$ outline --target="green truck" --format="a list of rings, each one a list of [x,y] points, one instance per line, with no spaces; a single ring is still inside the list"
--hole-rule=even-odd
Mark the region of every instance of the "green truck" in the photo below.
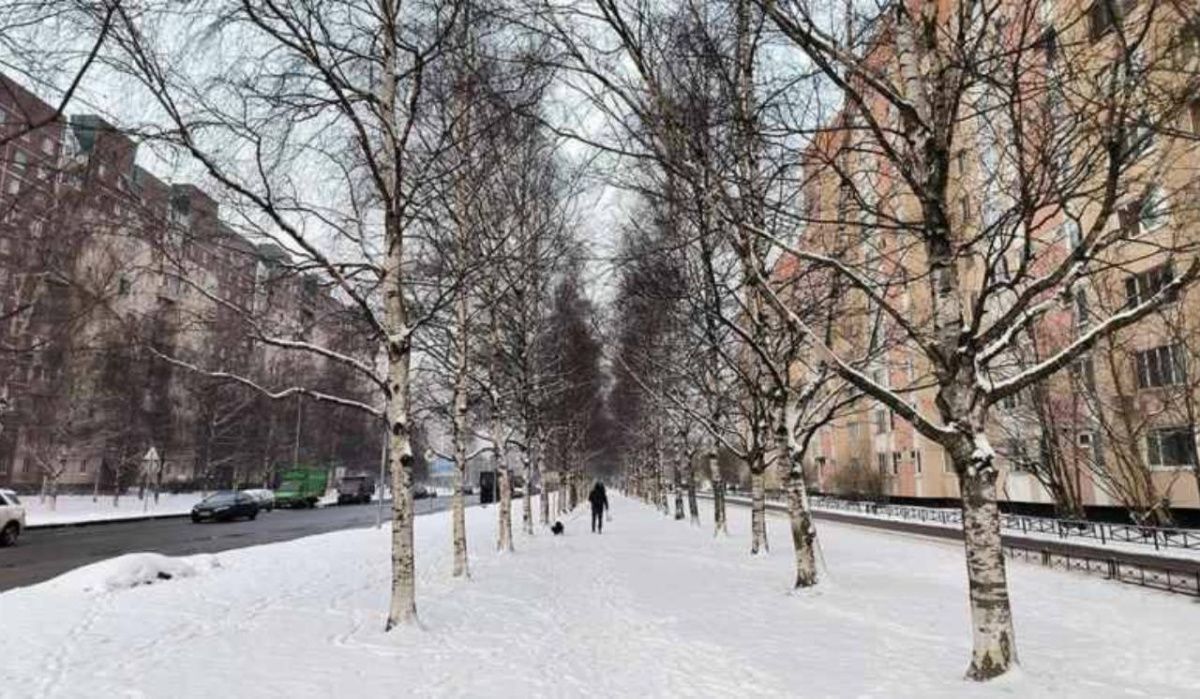
[[[280,486],[275,492],[275,506],[291,508],[314,507],[320,498],[325,494],[328,481],[328,472],[322,469],[310,468],[298,468],[283,472]]]

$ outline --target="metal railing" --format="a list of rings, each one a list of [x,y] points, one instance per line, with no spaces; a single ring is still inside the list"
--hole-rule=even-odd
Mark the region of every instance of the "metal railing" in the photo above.
[[[1200,596],[1200,571],[1178,568],[1141,561],[1125,560],[1114,557],[1099,557],[1079,551],[1058,551],[1018,544],[1004,544],[1003,549],[1007,557],[1040,564],[1049,568],[1100,576],[1113,581],[1145,587],[1178,594]]]
[[[1200,597],[1200,561],[1165,557],[1119,549],[1101,549],[1088,544],[1032,538],[1014,533],[1005,537],[1002,547],[1006,556],[1060,570],[1100,576],[1109,580],[1179,594]],[[961,539],[961,527],[940,525],[961,525],[961,512],[954,509],[882,504],[814,496],[811,501],[815,509],[825,511],[827,517],[884,530],[898,530],[950,539]],[[1141,529],[1133,526],[1086,523],[1108,528],[1095,530],[1102,541],[1126,541],[1110,534],[1121,529]],[[1042,523],[1067,521],[1005,514],[1010,529],[1019,527],[1021,519]],[[1194,547],[1196,531],[1186,530],[1189,539],[1173,536],[1166,540],[1177,546],[1187,543]],[[786,504],[775,501],[766,505],[771,510],[786,511]],[[1025,533],[1041,531],[1058,533],[1057,529],[1025,529]],[[739,498],[733,501],[746,506],[750,502]],[[873,517],[861,517],[857,515],[877,515]],[[838,510],[849,514],[837,515]]]
[[[1005,513],[1001,513],[1001,528],[1016,532],[1052,535],[1061,539],[1079,538],[1097,541],[1102,544],[1118,542],[1153,546],[1156,550],[1171,549],[1183,549],[1200,550],[1200,530],[1179,528],[1166,528],[1112,523],[1057,519]],[[813,507],[830,510],[838,510],[906,520],[962,526],[962,515],[959,509],[929,507],[846,500],[824,496],[815,496],[811,499]]]

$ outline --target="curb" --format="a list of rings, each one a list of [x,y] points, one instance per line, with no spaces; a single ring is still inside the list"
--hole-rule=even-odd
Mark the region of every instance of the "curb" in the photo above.
[[[191,517],[189,512],[182,513],[134,515],[136,516],[66,522],[56,522],[36,524],[27,524],[24,530],[41,530],[117,524],[163,519],[174,519]]]

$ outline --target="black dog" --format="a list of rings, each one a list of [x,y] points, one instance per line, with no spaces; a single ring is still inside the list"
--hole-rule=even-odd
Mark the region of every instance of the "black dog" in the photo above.
[[[551,528],[551,532],[555,535],[562,535],[564,531],[564,526],[560,521],[556,521]]]

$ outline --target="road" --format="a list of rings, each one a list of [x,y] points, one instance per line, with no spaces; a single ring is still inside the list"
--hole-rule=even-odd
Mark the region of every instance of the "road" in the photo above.
[[[375,526],[377,508],[371,504],[322,508],[310,510],[278,510],[261,514],[255,521],[193,524],[187,517],[49,529],[31,529],[23,532],[18,546],[0,549],[0,591],[38,583],[80,566],[131,552],[154,552],[176,556],[215,552],[287,540],[344,529]],[[440,511],[450,507],[451,497],[415,500],[417,515]]]

